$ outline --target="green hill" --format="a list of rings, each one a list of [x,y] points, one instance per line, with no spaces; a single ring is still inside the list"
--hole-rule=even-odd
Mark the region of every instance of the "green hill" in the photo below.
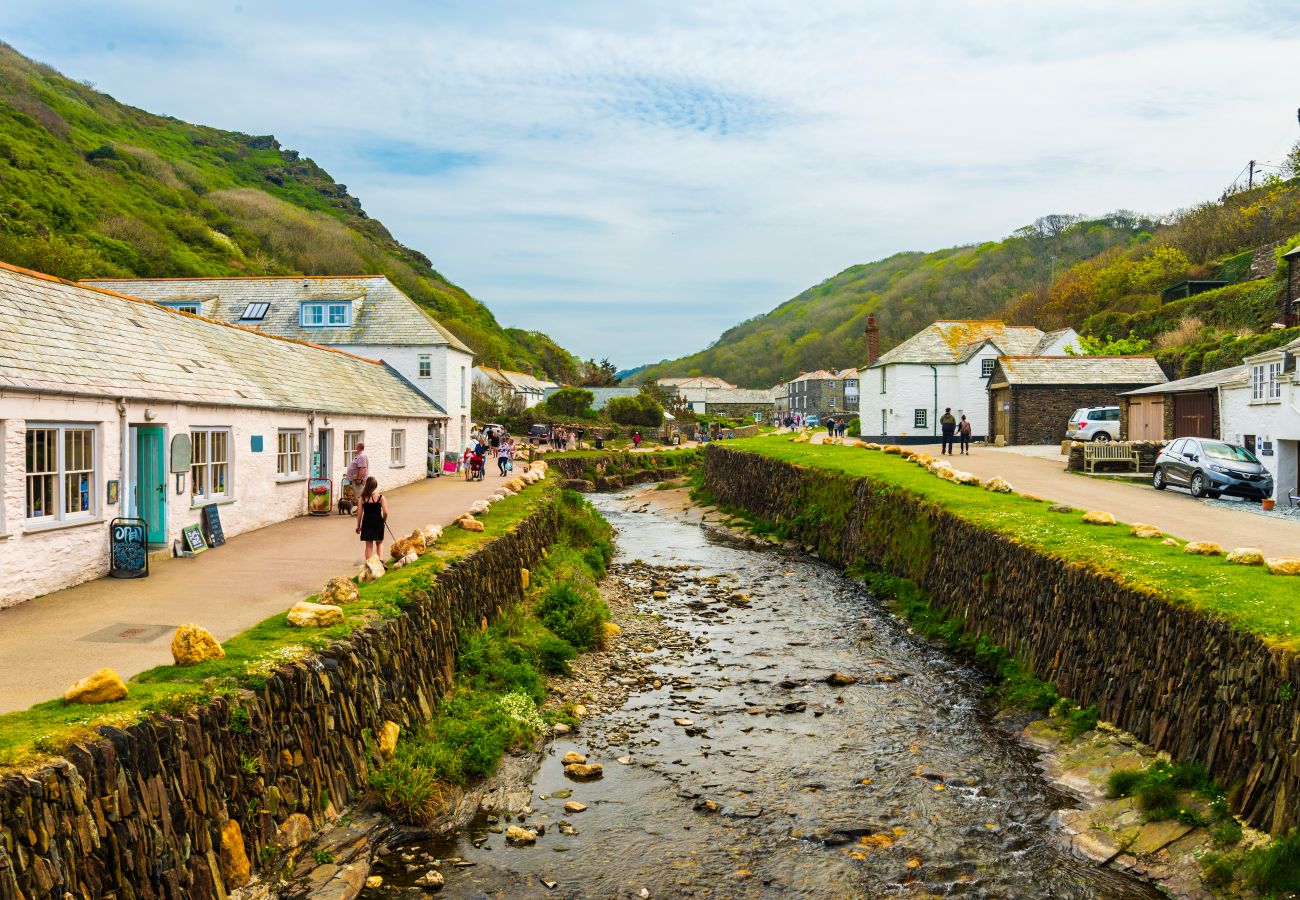
[[[1160,220],[1119,212],[1096,219],[1060,215],[1048,216],[1002,240],[926,253],[901,253],[876,262],[851,267],[766,313],[729,329],[709,348],[684,358],[653,365],[638,374],[638,380],[674,375],[715,375],[747,387],[767,387],[807,370],[861,366],[865,361],[864,325],[867,314],[876,314],[884,351],[937,319],[1002,318],[1012,323],[1054,328],[1070,325],[1087,335],[1146,338],[1173,377],[1239,364],[1241,356],[1297,336],[1269,328],[1279,313],[1281,279],[1252,270],[1253,250],[1268,258],[1277,252],[1280,238],[1300,232],[1300,181],[1275,179],[1259,188],[1235,193]],[[1185,278],[1225,280],[1228,287],[1164,305],[1159,292]]]
[[[474,349],[483,363],[546,373],[558,379],[572,380],[578,362],[544,334],[502,329],[488,308],[439,274],[426,256],[399,243],[380,222],[367,216],[358,200],[313,161],[280,146],[273,136],[253,136],[196,125],[135,109],[25,57],[0,43],[0,260],[68,278],[384,273]]]

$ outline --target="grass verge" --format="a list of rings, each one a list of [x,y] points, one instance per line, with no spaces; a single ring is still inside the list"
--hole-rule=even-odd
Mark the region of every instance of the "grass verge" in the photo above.
[[[346,622],[328,629],[302,629],[287,625],[284,613],[275,614],[222,644],[227,656],[188,667],[162,666],[140,673],[128,681],[129,698],[114,704],[68,705],[58,698],[27,709],[0,715],[0,769],[31,767],[46,757],[60,753],[69,744],[94,737],[99,726],[127,727],[157,712],[179,715],[218,696],[232,696],[239,688],[260,688],[276,667],[304,657],[351,633],[376,612],[382,617],[396,617],[417,592],[430,589],[445,566],[511,530],[541,505],[554,501],[558,487],[555,478],[549,478],[493,505],[489,513],[481,518],[485,529],[481,533],[455,528],[446,529],[431,551],[412,564],[392,571],[375,582],[359,585],[359,600],[343,606]]]
[[[1044,501],[1013,494],[1000,494],[939,479],[924,469],[900,457],[850,446],[794,444],[783,437],[740,439],[727,444],[728,449],[755,452],[774,459],[901,488],[961,518],[1066,562],[1107,574],[1121,584],[1149,591],[1169,601],[1220,617],[1235,628],[1258,635],[1273,644],[1300,651],[1300,579],[1270,575],[1265,568],[1227,564],[1223,557],[1194,556],[1156,540],[1133,537],[1127,527],[1083,524],[1080,514],[1052,512]]]
[[[510,606],[487,629],[468,627],[459,634],[455,686],[439,704],[431,721],[403,735],[393,757],[371,774],[370,787],[381,806],[398,821],[419,825],[429,824],[458,789],[492,773],[503,754],[513,747],[529,745],[539,737],[549,721],[577,722],[566,709],[542,710],[546,696],[545,675],[564,674],[579,652],[602,646],[609,614],[597,587],[614,552],[611,527],[576,493],[566,491],[560,496],[561,534],[544,560],[532,573],[526,599]]]

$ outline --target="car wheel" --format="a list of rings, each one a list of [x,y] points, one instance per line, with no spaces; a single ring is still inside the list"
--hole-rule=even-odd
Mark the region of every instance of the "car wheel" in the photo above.
[[[1190,490],[1192,495],[1197,498],[1205,497],[1207,492],[1204,474],[1198,472],[1192,478],[1190,484]]]
[[[1156,468],[1153,475],[1153,487],[1157,490],[1164,490],[1167,486],[1163,469],[1159,468]]]
[[[1100,443],[1108,442],[1112,439],[1107,432],[1101,431],[1093,436],[1092,441]]]

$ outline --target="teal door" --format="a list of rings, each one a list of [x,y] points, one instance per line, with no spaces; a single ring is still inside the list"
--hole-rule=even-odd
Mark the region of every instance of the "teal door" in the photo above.
[[[163,544],[166,540],[166,529],[165,514],[167,477],[165,463],[165,436],[162,428],[141,426],[136,429],[136,502],[137,514],[146,520],[148,527],[147,539],[150,544]]]

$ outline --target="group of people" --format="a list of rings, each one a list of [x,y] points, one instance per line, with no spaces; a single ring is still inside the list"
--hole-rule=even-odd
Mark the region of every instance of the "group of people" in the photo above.
[[[486,466],[489,459],[495,459],[499,471],[499,475],[503,477],[512,470],[516,445],[514,440],[503,428],[497,427],[473,432],[469,438],[461,460],[468,478],[482,478],[486,473]]]
[[[842,438],[846,436],[848,424],[847,416],[839,420],[831,416],[825,424],[828,432],[828,436],[832,438]]]
[[[576,450],[585,436],[585,429],[579,427],[555,426],[551,429],[550,443],[553,449],[560,450]]]
[[[951,408],[946,408],[944,414],[939,421],[942,433],[942,444],[941,453],[950,454],[954,452],[954,437],[959,438],[961,450],[959,455],[969,455],[972,430],[971,424],[965,415],[961,415],[960,420],[953,416]]]

